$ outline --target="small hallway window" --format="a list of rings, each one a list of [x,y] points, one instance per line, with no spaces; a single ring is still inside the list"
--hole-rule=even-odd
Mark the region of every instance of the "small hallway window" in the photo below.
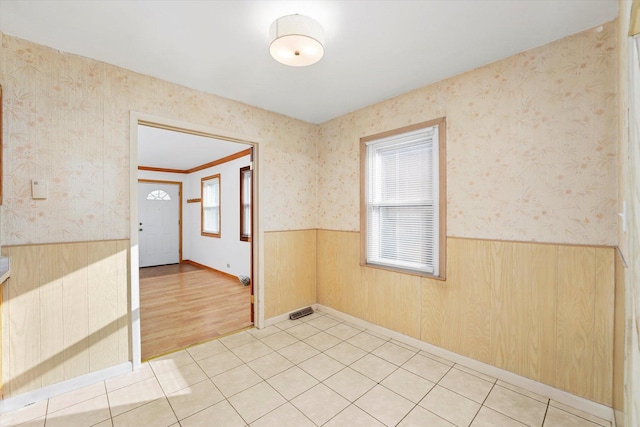
[[[221,209],[220,198],[220,174],[209,176],[201,179],[201,198],[202,202],[201,223],[201,233],[203,236],[220,237],[221,233],[220,226],[220,213]]]
[[[252,172],[250,166],[247,166],[240,169],[240,241],[250,241],[251,237],[251,210],[252,190]]]

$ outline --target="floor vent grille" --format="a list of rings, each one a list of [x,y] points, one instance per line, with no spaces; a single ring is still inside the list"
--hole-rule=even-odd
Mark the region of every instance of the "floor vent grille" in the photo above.
[[[288,316],[291,320],[295,320],[311,314],[313,313],[313,309],[310,307],[308,307],[292,313]]]

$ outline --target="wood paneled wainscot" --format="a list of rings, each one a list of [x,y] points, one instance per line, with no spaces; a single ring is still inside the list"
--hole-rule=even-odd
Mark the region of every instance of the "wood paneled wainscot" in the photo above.
[[[609,406],[612,402],[615,248],[510,242],[447,238],[447,281],[442,281],[365,267],[359,265],[359,233],[321,230],[318,234],[318,302],[322,304],[457,353]]]
[[[264,309],[266,319],[290,312],[302,307],[309,306],[316,303],[316,229],[308,230],[265,232],[264,237],[264,265],[265,276],[264,291],[265,305]]]
[[[128,240],[89,242],[2,247],[2,254],[11,257],[11,278],[3,285],[2,324],[2,363],[5,398],[12,397],[85,374],[129,361],[128,270]]]
[[[2,294],[4,284],[10,275],[10,262],[9,258],[5,257],[0,257],[0,399],[4,398],[2,368],[2,328],[2,303],[3,299]],[[1,92],[1,86],[0,89]]]
[[[2,363],[3,359],[2,352],[2,303],[3,299],[2,296],[3,284],[0,284],[0,399],[4,399],[4,384],[2,372]]]

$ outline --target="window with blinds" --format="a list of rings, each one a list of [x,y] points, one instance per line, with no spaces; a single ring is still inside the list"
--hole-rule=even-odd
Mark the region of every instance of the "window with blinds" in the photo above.
[[[201,178],[201,203],[202,207],[201,218],[201,234],[203,235],[215,237],[220,237],[221,232],[220,227],[220,213],[221,209],[220,198],[220,174]]]
[[[380,138],[370,140],[365,143],[364,176],[365,183],[364,194],[365,220],[366,226],[365,263],[437,276],[440,274],[440,123]]]

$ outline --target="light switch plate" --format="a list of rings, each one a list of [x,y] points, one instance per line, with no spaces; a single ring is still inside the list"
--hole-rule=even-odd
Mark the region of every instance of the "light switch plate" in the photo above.
[[[32,193],[32,199],[47,199],[47,181],[42,179],[34,179],[31,181]]]

